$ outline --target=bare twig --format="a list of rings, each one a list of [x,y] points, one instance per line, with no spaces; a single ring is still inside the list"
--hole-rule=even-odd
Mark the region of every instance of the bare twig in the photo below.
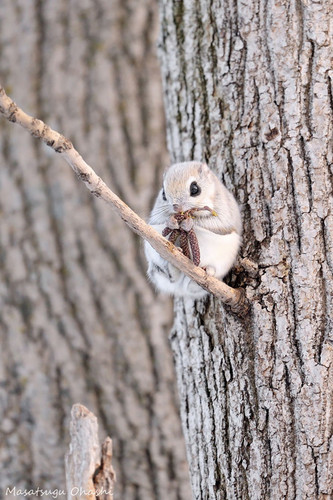
[[[84,406],[76,403],[72,408],[70,429],[71,437],[70,447],[65,459],[66,471],[67,496],[68,500],[113,500],[113,488],[115,480],[115,474],[111,463],[112,453],[112,443],[110,438],[107,437],[101,448],[98,437],[98,426],[96,416]]]
[[[40,120],[30,116],[17,106],[6,94],[4,90],[0,85],[0,111],[9,121],[17,123],[29,131],[32,135],[41,139],[49,146],[62,155],[93,195],[106,201],[118,214],[132,230],[148,241],[151,245],[160,255],[195,281],[207,291],[218,297],[236,313],[242,316],[247,314],[249,306],[244,290],[231,288],[222,281],[210,276],[202,269],[196,266],[172,244],[146,223],[115,194],[111,191],[105,183],[83,159],[75,149],[70,141]]]

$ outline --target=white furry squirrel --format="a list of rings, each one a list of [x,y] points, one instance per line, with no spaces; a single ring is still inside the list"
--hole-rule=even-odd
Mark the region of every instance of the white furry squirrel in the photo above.
[[[166,227],[176,229],[178,224],[175,216],[192,209],[191,217],[178,225],[188,231],[193,227],[200,250],[200,265],[208,274],[222,279],[231,268],[235,261],[241,241],[242,224],[240,212],[237,202],[233,196],[206,164],[193,161],[175,164],[166,169],[163,180],[163,186],[158,195],[154,206],[150,215],[149,224],[161,234]],[[145,242],[145,252],[148,263],[148,276],[158,290],[177,296],[186,296],[199,299],[208,293],[196,283],[164,259],[153,249],[149,243]],[[175,245],[180,246],[178,240]]]

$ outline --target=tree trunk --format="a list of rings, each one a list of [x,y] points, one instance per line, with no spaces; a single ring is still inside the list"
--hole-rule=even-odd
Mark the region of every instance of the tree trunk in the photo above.
[[[73,403],[83,403],[97,416],[102,438],[109,434],[113,441],[113,465],[117,475],[115,499],[190,499],[190,488],[179,419],[171,354],[167,337],[172,313],[169,300],[156,297],[145,277],[145,265],[140,241],[106,205],[92,197],[62,160],[25,132],[2,120],[0,124],[0,324],[1,346],[0,358],[1,464],[0,488],[65,489],[64,456],[68,446],[70,411]],[[164,142],[164,123],[160,77],[155,52],[157,9],[154,0],[127,0],[19,1],[3,0],[0,7],[0,82],[24,110],[44,120],[67,136],[103,179],[140,215],[147,216],[159,182],[160,172],[167,160]]]
[[[202,302],[176,300],[176,317],[171,340],[175,357],[181,401],[181,414],[186,440],[194,499],[314,499],[333,498],[332,376],[333,372],[332,302],[333,292],[332,136],[333,92],[332,88],[333,10],[331,2],[255,2],[162,0],[160,48],[165,94],[169,150],[173,161],[206,160],[237,198],[242,208],[244,228],[242,254],[259,263],[259,272],[254,280],[245,275],[231,278],[235,285],[243,283],[252,304],[251,312],[245,321],[238,319],[212,297]]]

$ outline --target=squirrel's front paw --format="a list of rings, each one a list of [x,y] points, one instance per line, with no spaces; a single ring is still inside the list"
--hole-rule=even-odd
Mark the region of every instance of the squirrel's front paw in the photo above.
[[[188,217],[189,218],[184,219],[180,224],[180,227],[187,232],[188,232],[193,228],[194,224],[194,223],[193,219]]]
[[[203,266],[202,268],[204,269],[209,276],[215,276],[216,272],[216,269],[212,266]]]
[[[177,229],[179,229],[179,223],[175,217],[173,216],[175,215],[171,215],[168,219],[167,222],[166,227],[172,230]]]

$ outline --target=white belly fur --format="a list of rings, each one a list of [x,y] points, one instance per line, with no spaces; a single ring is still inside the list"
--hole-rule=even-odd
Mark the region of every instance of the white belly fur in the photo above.
[[[242,238],[235,232],[225,235],[219,235],[207,230],[203,228],[196,228],[195,230],[200,250],[200,267],[212,266],[216,271],[214,275],[221,278],[226,275],[232,266],[236,258]]]

